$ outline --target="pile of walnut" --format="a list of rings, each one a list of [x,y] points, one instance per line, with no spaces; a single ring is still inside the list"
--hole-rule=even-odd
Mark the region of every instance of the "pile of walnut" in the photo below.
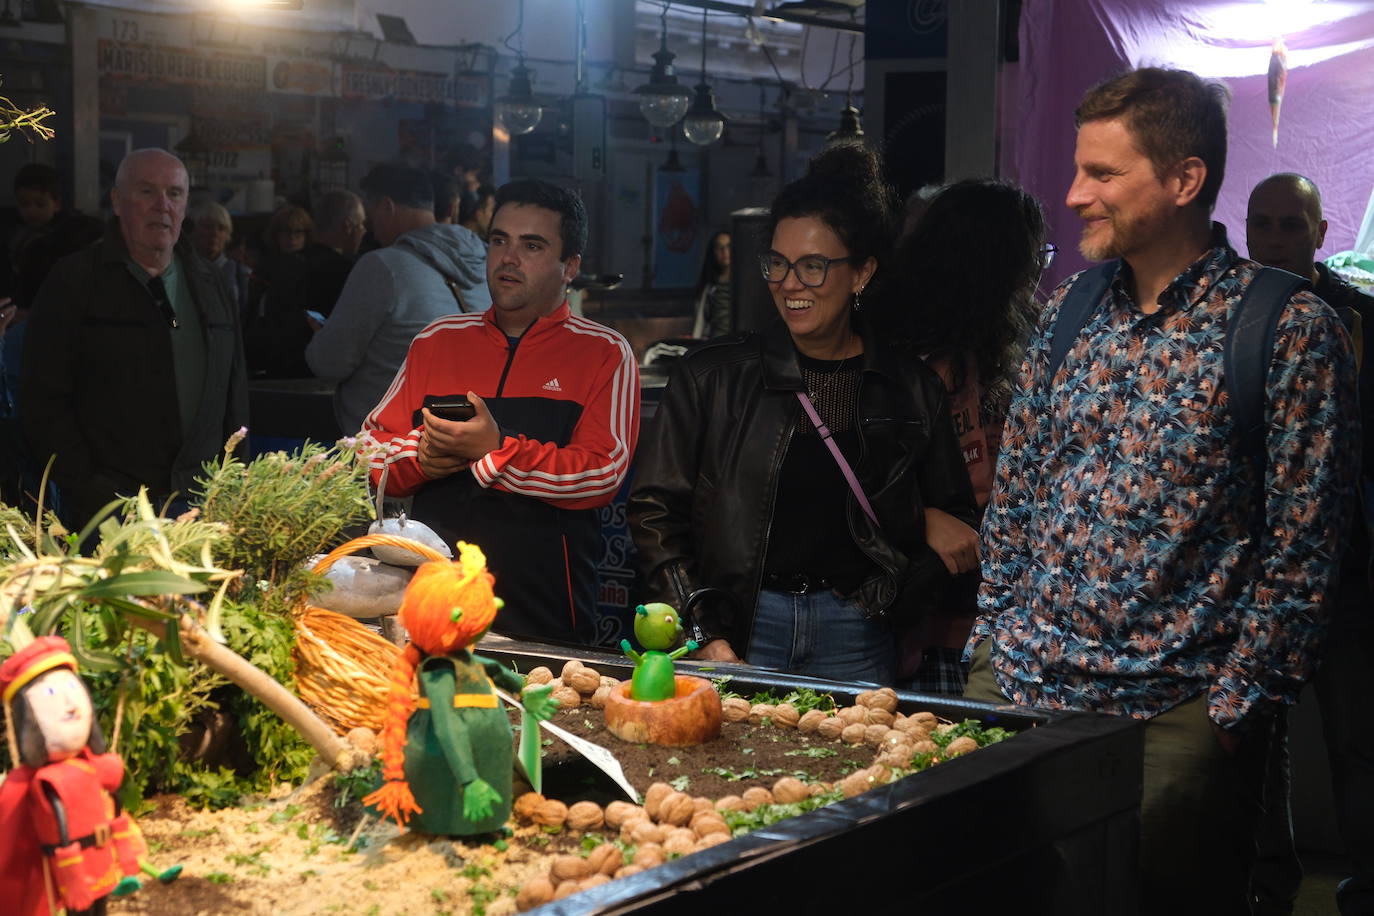
[[[876,754],[873,766],[850,774],[839,783],[845,797],[852,797],[893,778],[892,769],[909,769],[916,755],[936,754],[936,761],[961,755],[977,748],[977,743],[970,737],[957,737],[942,750],[930,737],[954,727],[949,721],[942,722],[931,712],[918,712],[908,716],[897,711],[898,699],[895,691],[890,688],[859,692],[854,706],[841,708],[829,713],[814,709],[801,716],[792,705],[750,704],[748,700],[736,697],[722,700],[723,719],[728,722],[748,721],[756,725],[767,719],[780,727],[794,727],[804,734],[815,734],[825,739],[872,747]]]
[[[598,709],[604,708],[609,691],[620,683],[617,679],[602,675],[574,658],[565,664],[559,677],[555,678],[549,668],[542,666],[532,669],[525,678],[527,687],[549,684],[553,687],[551,696],[558,701],[560,710],[573,709],[585,704]]]
[[[743,797],[730,796],[714,802],[706,797],[692,797],[661,782],[649,786],[643,806],[615,800],[603,808],[588,800],[568,806],[530,791],[515,801],[514,812],[520,822],[583,831],[617,830],[622,843],[634,846],[633,859],[627,862],[620,846],[607,842],[593,848],[588,856],[562,855],[553,860],[547,878],[535,878],[522,888],[516,900],[517,908],[522,911],[665,863],[672,854],[685,855],[727,842],[733,837],[720,811],[733,807],[754,808],[774,800],[775,794],[761,788],[748,790]],[[807,795],[811,791],[796,779],[790,779]]]

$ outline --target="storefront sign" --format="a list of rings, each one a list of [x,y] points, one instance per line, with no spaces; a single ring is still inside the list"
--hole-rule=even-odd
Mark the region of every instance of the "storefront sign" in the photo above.
[[[274,92],[314,96],[333,96],[335,92],[335,68],[330,62],[292,57],[268,57],[269,89]]]
[[[152,47],[189,49],[192,45],[192,25],[189,17],[171,17],[152,14],[146,15],[124,10],[107,10],[100,15],[98,25],[98,38],[119,43]]]
[[[466,107],[486,107],[489,96],[489,78],[472,74],[447,75],[440,73],[379,68],[343,67],[340,96],[347,99],[374,100],[389,100],[401,102],[434,103]]]
[[[149,47],[101,38],[98,47],[98,66],[101,77],[157,82],[174,85],[208,86],[260,90],[266,89],[266,57],[215,51],[188,50],[164,47]]]

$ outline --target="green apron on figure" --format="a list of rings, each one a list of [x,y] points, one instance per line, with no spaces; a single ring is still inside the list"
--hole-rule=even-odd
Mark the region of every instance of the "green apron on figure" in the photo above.
[[[407,724],[404,772],[422,812],[411,819],[410,827],[423,832],[442,835],[470,835],[497,831],[507,823],[511,809],[513,770],[513,738],[507,715],[491,687],[493,680],[507,691],[518,694],[524,682],[495,661],[460,650],[448,656],[424,656],[417,670],[419,701]],[[501,796],[488,817],[474,822],[463,815],[465,787],[480,777]]]

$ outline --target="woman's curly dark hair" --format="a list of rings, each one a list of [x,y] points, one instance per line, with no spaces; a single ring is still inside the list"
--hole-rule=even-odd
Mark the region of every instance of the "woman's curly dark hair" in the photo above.
[[[848,250],[851,264],[858,267],[872,257],[878,261],[879,269],[870,284],[879,280],[890,258],[895,229],[896,195],[886,181],[878,155],[862,143],[844,142],[830,145],[811,160],[805,175],[785,186],[776,197],[771,208],[772,224],[769,228],[769,238],[778,221],[785,218],[816,217],[832,229]],[[865,291],[864,302],[875,301],[878,297]]]
[[[953,391],[962,389],[968,354],[974,357],[979,385],[986,391],[1006,379],[1035,317],[1034,292],[1039,281],[1046,226],[1042,205],[1032,196],[1012,183],[993,179],[968,179],[947,186],[933,200],[911,234],[900,242],[895,261],[895,297],[901,301],[902,337],[929,359],[947,359],[954,373]]]

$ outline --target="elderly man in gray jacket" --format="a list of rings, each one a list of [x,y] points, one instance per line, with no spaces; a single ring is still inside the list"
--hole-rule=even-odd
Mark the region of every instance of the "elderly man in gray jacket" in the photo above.
[[[404,359],[413,338],[434,319],[453,313],[484,311],[492,304],[485,275],[486,247],[476,234],[459,226],[439,224],[434,221],[432,184],[426,172],[403,165],[384,164],[374,167],[361,183],[369,224],[382,247],[363,256],[354,267],[329,318],[319,327],[305,352],[306,361],[317,377],[338,380],[334,401],[335,415],[342,433],[352,435],[361,429],[364,418],[382,399]]]

